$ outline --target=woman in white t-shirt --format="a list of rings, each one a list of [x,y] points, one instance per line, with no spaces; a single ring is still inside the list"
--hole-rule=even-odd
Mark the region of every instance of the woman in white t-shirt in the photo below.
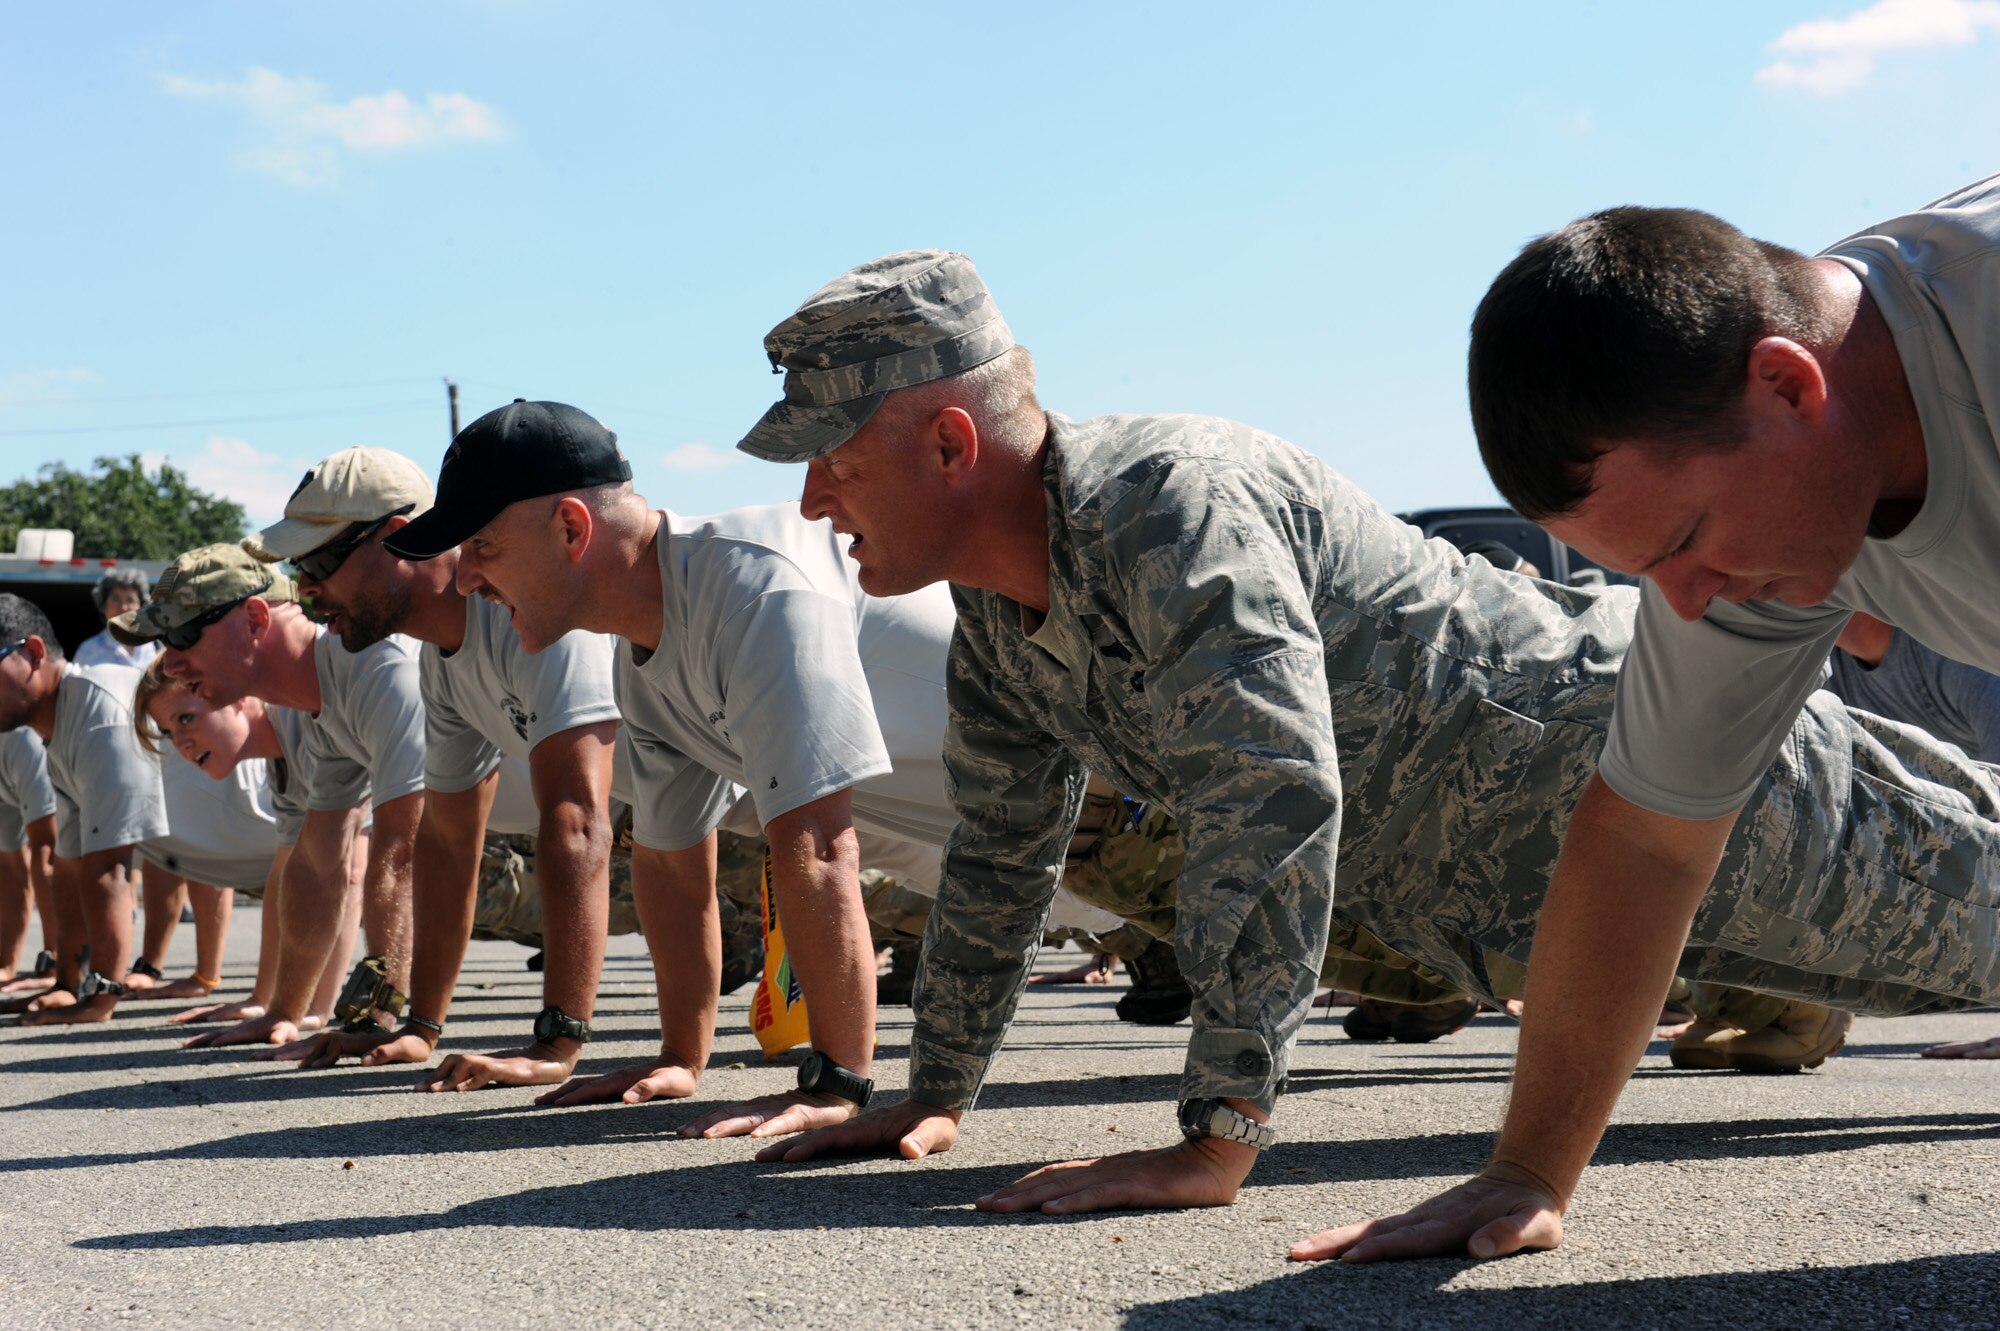
[[[246,1000],[191,1009],[170,1019],[178,1025],[193,1022],[236,1022],[262,1016],[272,998],[277,960],[277,909],[267,906],[279,884],[298,827],[286,829],[285,802],[302,809],[295,769],[303,727],[286,723],[285,709],[272,707],[253,696],[219,708],[165,676],[157,659],[143,673],[134,698],[134,723],[145,746],[158,753],[164,740],[175,752],[166,761],[187,761],[212,780],[229,780],[245,760],[266,759],[267,777],[280,812],[279,844],[266,881],[258,969],[251,994]],[[323,1025],[345,973],[359,920],[359,893],[351,891],[334,947],[303,1031]],[[225,902],[219,913],[223,926],[212,939],[199,932],[201,912],[197,906],[199,980],[217,976],[226,931],[230,891],[189,882],[191,896],[200,889],[219,894]],[[351,863],[357,871],[366,861],[366,831],[357,837]]]

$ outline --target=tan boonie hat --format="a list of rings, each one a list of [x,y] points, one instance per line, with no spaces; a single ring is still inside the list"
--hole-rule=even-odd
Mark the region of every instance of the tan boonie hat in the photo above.
[[[416,463],[392,450],[376,447],[353,447],[331,455],[305,474],[285,507],[283,520],[242,541],[244,548],[259,559],[270,561],[293,559],[329,543],[355,523],[368,524],[401,511],[412,516],[428,511],[435,497],[431,481]]]
[[[296,589],[291,579],[274,565],[258,561],[238,544],[214,544],[183,553],[158,577],[149,603],[111,619],[107,625],[113,637],[130,647],[151,641],[218,608],[229,607],[253,595],[272,603],[297,601]]]

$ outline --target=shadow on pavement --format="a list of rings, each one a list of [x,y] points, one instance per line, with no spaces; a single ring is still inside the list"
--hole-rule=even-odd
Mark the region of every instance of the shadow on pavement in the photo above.
[[[467,1203],[439,1213],[301,1219],[283,1224],[206,1225],[78,1240],[74,1247],[89,1250],[171,1249],[376,1239],[476,1226],[648,1232],[713,1230],[896,1228],[1020,1224],[1023,1219],[973,1211],[970,1200],[1016,1179],[1024,1172],[1020,1165],[951,1167],[941,1160],[863,1172],[823,1173],[824,1161],[809,1167],[758,1164],[734,1161],[639,1173],[584,1183],[537,1188]],[[1069,1223],[1094,1217],[1034,1217],[1033,1223]]]
[[[1629,1327],[1823,1327],[1914,1326],[1928,1328],[1993,1327],[2000,1304],[2000,1254],[1968,1254],[1875,1264],[1651,1278],[1516,1289],[1450,1288],[1446,1282],[1473,1262],[1443,1259],[1352,1267],[1323,1262],[1245,1289],[1211,1293],[1134,1307],[1124,1317],[1127,1331],[1197,1331],[1201,1328],[1363,1328],[1374,1331],[1387,1326],[1584,1328]],[[1511,1259],[1532,1266],[1534,1257]]]

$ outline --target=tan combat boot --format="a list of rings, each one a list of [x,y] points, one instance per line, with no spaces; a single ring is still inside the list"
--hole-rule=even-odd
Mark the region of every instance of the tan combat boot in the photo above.
[[[1727,1068],[1760,1074],[1789,1073],[1818,1067],[1843,1044],[1853,1021],[1850,1014],[1797,1001],[1787,1004],[1775,1021],[1755,1031],[1742,1032],[1700,1021],[1674,1043],[1669,1056],[1676,1068]]]

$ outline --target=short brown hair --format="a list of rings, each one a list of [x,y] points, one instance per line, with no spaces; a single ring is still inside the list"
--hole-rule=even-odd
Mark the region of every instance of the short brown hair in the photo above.
[[[132,703],[133,723],[141,744],[149,751],[159,755],[162,751],[160,744],[166,738],[150,715],[149,704],[164,691],[178,683],[166,677],[163,667],[164,657],[156,654],[141,673]]]
[[[1825,331],[1809,257],[1750,237],[1725,221],[1696,210],[1622,207],[1593,214],[1530,243],[1496,278],[1473,316],[1468,366],[1470,406],[1481,455],[1497,488],[1515,509],[1536,521],[1573,512],[1590,495],[1593,463],[1612,442],[1637,441],[1674,450],[1731,448],[1743,439],[1741,409],[1748,355],[1759,339],[1775,335],[1815,344]]]

